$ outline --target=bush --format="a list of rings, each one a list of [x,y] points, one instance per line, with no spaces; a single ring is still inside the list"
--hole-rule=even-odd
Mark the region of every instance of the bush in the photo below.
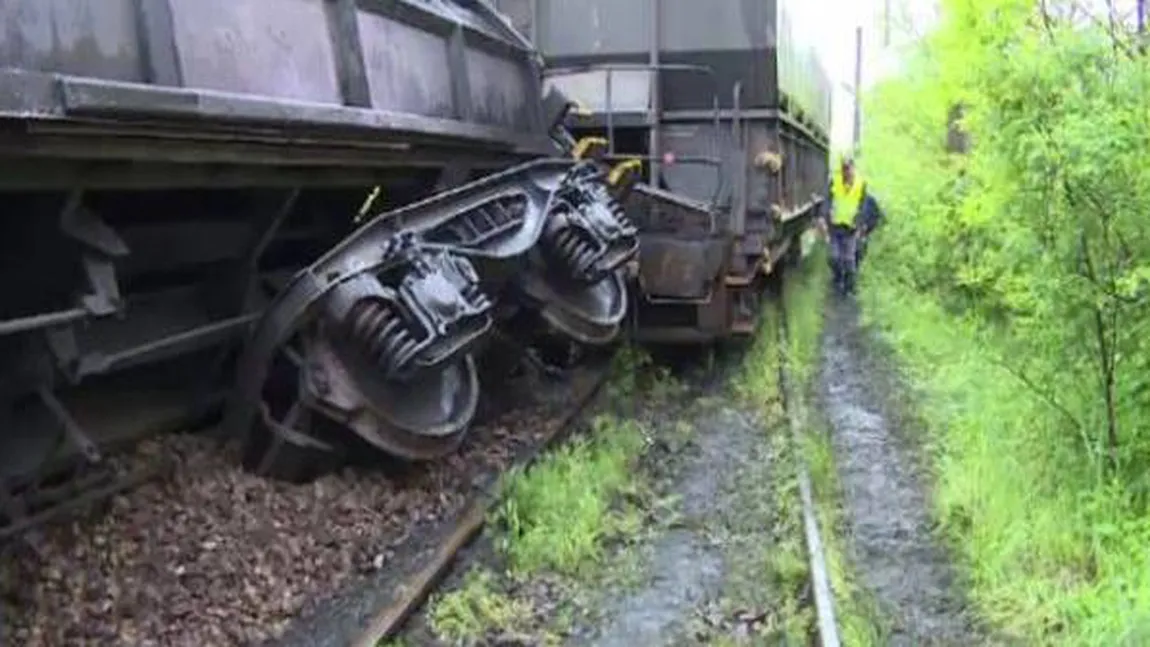
[[[880,84],[867,99],[862,168],[890,216],[872,251],[873,267],[867,274],[869,313],[883,325],[934,400],[927,417],[934,425],[940,472],[939,511],[973,569],[976,596],[1001,624],[1032,637],[1078,644],[1115,644],[1128,639],[1150,607],[1150,581],[1143,547],[1149,538],[1150,376],[1149,228],[1143,223],[1150,204],[1150,65],[1137,34],[1114,15],[1092,15],[1070,0],[943,0],[943,24],[919,44],[905,72]],[[955,104],[964,107],[963,126],[973,144],[964,156],[946,150],[947,116]]]

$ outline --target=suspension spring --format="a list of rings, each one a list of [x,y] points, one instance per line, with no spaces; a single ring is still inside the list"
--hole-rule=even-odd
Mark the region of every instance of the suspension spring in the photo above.
[[[591,279],[594,268],[598,255],[598,251],[592,243],[579,231],[573,227],[567,227],[560,230],[554,235],[553,244],[556,255],[561,259],[562,263],[578,277]]]
[[[609,203],[612,214],[621,229],[628,230],[634,229],[632,222],[626,214],[625,210],[621,203],[613,198],[609,198]]]
[[[605,254],[595,243],[596,235],[594,230],[589,231],[579,227],[569,225],[554,233],[552,239],[553,250],[560,260],[576,277],[589,281],[598,281],[618,267],[597,267]],[[599,196],[607,205],[616,230],[624,232],[635,230],[621,203],[608,196],[604,191]]]
[[[483,292],[481,286],[478,282],[467,285],[462,292],[464,298],[470,303],[475,304],[482,304],[486,306],[491,304],[488,298]]]
[[[364,299],[355,304],[350,311],[347,319],[349,332],[352,339],[362,346],[370,360],[390,373],[399,370],[415,355],[419,344],[409,327],[400,315],[386,303],[371,299]]]

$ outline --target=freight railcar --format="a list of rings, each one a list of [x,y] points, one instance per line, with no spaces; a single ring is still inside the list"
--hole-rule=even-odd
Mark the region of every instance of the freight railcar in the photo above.
[[[362,447],[408,459],[435,459],[457,448],[474,414],[479,387],[476,363],[498,328],[514,327],[517,341],[538,333],[588,344],[610,344],[627,322],[640,341],[699,342],[750,333],[763,278],[794,246],[826,177],[826,106],[816,68],[797,74],[775,2],[612,1],[505,4],[510,22],[485,1],[456,0],[10,0],[0,4],[6,29],[0,38],[0,418],[0,536],[26,528],[74,499],[103,495],[134,482],[106,461],[108,448],[200,415],[226,400],[223,434],[244,439],[246,466],[266,474],[302,480]],[[647,182],[638,185],[617,175],[629,167]],[[591,113],[571,118],[569,98]]]
[[[774,0],[496,0],[509,22],[536,44],[546,60],[545,82],[579,103],[583,114],[570,123],[578,137],[597,138],[604,157],[615,162],[632,158],[646,183],[629,194],[626,211],[640,229],[641,253],[630,314],[631,334],[642,342],[701,344],[752,334],[765,279],[784,258],[798,253],[800,233],[805,230],[826,188],[831,85],[811,46],[797,39],[788,2]]]
[[[543,101],[537,55],[486,3],[463,0],[5,0],[0,7],[0,101],[0,517],[5,535],[49,514],[75,495],[105,494],[129,482],[106,462],[107,448],[200,414],[227,396],[224,432],[245,438],[249,468],[303,479],[325,459],[346,450],[342,439],[406,458],[435,458],[457,446],[475,410],[478,385],[474,358],[495,325],[524,313],[588,344],[612,340],[627,309],[620,268],[635,255],[634,230],[618,216],[596,167],[556,158],[553,102]]]

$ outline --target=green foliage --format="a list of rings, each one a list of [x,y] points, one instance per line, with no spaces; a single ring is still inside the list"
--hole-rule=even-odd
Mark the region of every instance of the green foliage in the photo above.
[[[507,530],[497,540],[499,549],[506,555],[511,571],[518,573],[531,573],[543,570],[566,575],[580,574],[595,566],[603,554],[605,541],[633,529],[636,519],[617,506],[619,496],[634,492],[638,486],[635,465],[649,440],[638,422],[603,416],[594,420],[591,435],[577,439],[552,452],[524,472],[514,471],[507,479],[502,503],[497,512],[497,522]]]
[[[1150,201],[1150,66],[1128,38],[1095,24],[1060,20],[1055,1],[1044,14],[1021,0],[948,0],[944,26],[927,40],[906,75],[882,84],[870,98],[863,164],[892,216],[873,257],[888,275],[938,296],[952,310],[1010,330],[1010,355],[1022,358],[1015,370],[1048,396],[1064,415],[1064,443],[1074,443],[1096,463],[1101,478],[1106,470],[1125,470],[1131,479],[1149,456],[1144,412],[1150,401],[1147,384],[1150,293],[1146,289],[1150,229],[1143,226],[1143,211]],[[975,142],[968,156],[948,154],[944,146],[947,111],[958,102],[965,106],[964,126]]]
[[[617,350],[612,358],[611,373],[608,389],[611,402],[615,405],[636,404],[639,400],[652,398],[660,400],[672,398],[684,388],[682,384],[672,376],[668,367],[657,364],[650,354],[642,348],[630,345],[626,345]]]
[[[970,559],[979,598],[1001,624],[1026,636],[1076,644],[1115,644],[1127,639],[1150,593],[1142,557],[1124,546],[1148,538],[1145,518],[1150,499],[1150,301],[1150,229],[1143,223],[1150,199],[1150,63],[1129,28],[1107,15],[1091,15],[1070,0],[944,0],[942,26],[923,40],[904,74],[881,83],[867,99],[862,166],[890,218],[872,249],[870,269],[863,277],[872,317],[885,325],[936,401],[928,416],[937,430],[942,516]],[[966,156],[947,152],[947,113],[956,103],[964,107],[963,127],[973,142]],[[926,296],[940,307],[922,305]]]
[[[529,626],[535,612],[529,603],[511,598],[500,590],[491,572],[483,569],[471,571],[467,574],[461,587],[446,594],[433,596],[430,602],[429,624],[431,629],[441,640],[453,645],[480,645],[488,635],[494,633],[516,633]]]
[[[783,301],[787,320],[788,346],[786,350],[788,366],[792,379],[799,385],[809,385],[813,382],[819,363],[819,354],[822,338],[824,305],[827,295],[826,287],[829,280],[829,268],[826,257],[826,247],[820,243],[804,261],[799,271],[788,273],[783,288]]]
[[[780,417],[782,413],[782,407],[776,331],[779,325],[781,311],[772,304],[764,309],[762,326],[731,384],[734,395],[741,400],[762,407],[764,413],[773,418]]]
[[[822,344],[823,320],[829,277],[825,246],[820,244],[801,270],[788,276],[783,292],[788,334],[787,364],[796,392],[789,408],[802,433],[797,451],[809,468],[830,582],[835,598],[836,616],[844,644],[858,646],[885,644],[877,626],[880,614],[875,604],[855,581],[855,574],[847,557],[845,546],[849,532],[842,508],[841,487],[836,470],[828,429],[813,405]]]
[[[941,529],[951,538],[958,554],[970,572],[974,595],[986,617],[1005,632],[1041,644],[1092,645],[1143,644],[1131,633],[1150,618],[1150,564],[1145,547],[1150,540],[1150,520],[1126,487],[1112,479],[1097,482],[1094,470],[1051,444],[1062,423],[1059,415],[996,356],[1004,350],[1003,333],[989,335],[970,322],[959,321],[939,307],[897,284],[870,285],[866,294],[868,311],[906,361],[912,381],[922,389],[921,411],[931,430],[928,446],[938,468],[934,498]]]

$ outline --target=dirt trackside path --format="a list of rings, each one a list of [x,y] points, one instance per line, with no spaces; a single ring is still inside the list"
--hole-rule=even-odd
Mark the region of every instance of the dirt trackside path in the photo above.
[[[759,557],[744,540],[747,529],[738,528],[740,513],[750,502],[745,495],[752,491],[769,497],[769,471],[774,459],[762,421],[751,412],[721,401],[691,408],[684,420],[693,428],[693,440],[682,460],[666,477],[667,490],[681,502],[678,521],[652,539],[645,551],[642,585],[608,593],[600,604],[604,612],[600,623],[574,636],[570,644],[616,647],[705,644],[721,636],[734,636],[754,630],[771,609],[736,608],[751,601],[729,599],[739,571]],[[769,543],[760,526],[757,535],[762,543]]]
[[[831,431],[831,440],[850,536],[846,541],[859,582],[877,602],[889,632],[888,645],[975,645],[986,644],[975,631],[946,554],[932,536],[926,487],[912,449],[916,429],[900,412],[899,385],[885,355],[859,323],[855,301],[829,297],[827,301],[818,396]]]
[[[514,510],[518,521],[491,523],[484,537],[393,646],[570,645],[605,647],[806,644],[811,619],[804,609],[807,575],[795,486],[777,386],[777,358],[771,322],[751,353],[724,354],[713,367],[693,365],[671,382],[627,396],[630,388],[609,389],[603,405],[608,411],[585,437],[584,449],[561,452],[516,479],[502,510]],[[530,547],[540,548],[533,566],[524,557]],[[598,510],[592,525],[583,523],[592,507]],[[566,563],[553,557],[572,555]]]

